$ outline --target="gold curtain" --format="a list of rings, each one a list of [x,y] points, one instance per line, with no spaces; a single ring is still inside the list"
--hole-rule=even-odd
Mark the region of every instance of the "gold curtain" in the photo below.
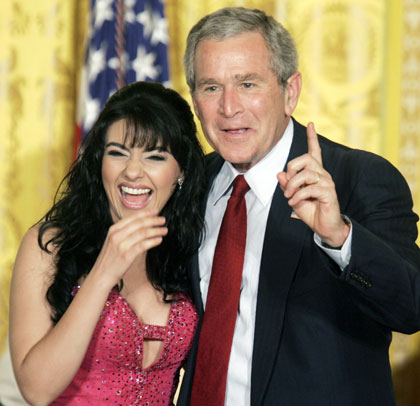
[[[240,6],[261,8],[284,23],[295,38],[300,56],[300,70],[303,76],[303,90],[295,117],[303,123],[314,121],[319,132],[341,143],[375,152],[387,158],[400,169],[410,184],[416,207],[420,212],[420,87],[420,3],[416,0],[235,0],[165,0],[166,12],[169,21],[171,82],[174,88],[189,98],[188,90],[183,76],[182,57],[188,30],[201,17],[223,6]],[[35,2],[8,0],[0,3],[0,162],[0,353],[3,349],[7,330],[8,292],[12,267],[20,239],[28,227],[39,219],[50,205],[56,188],[71,162],[77,92],[77,77],[82,59],[89,0],[39,0]],[[419,335],[409,336],[395,334],[391,356],[399,405],[416,405],[420,394],[416,387],[420,373]]]
[[[51,204],[56,187],[66,171],[71,160],[74,128],[77,64],[81,50],[79,36],[85,33],[79,30],[83,24],[85,12],[80,14],[80,4],[76,2],[55,0],[23,1],[8,1],[0,2],[0,36],[2,45],[0,49],[0,234],[0,350],[3,350],[7,330],[8,292],[12,267],[19,243],[26,230],[40,218]]]

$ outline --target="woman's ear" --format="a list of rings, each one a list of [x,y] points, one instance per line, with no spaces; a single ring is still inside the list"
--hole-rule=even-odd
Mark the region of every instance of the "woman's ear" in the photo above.
[[[182,188],[182,186],[184,182],[184,176],[182,172],[181,172],[180,176],[177,179],[178,190],[181,190]]]

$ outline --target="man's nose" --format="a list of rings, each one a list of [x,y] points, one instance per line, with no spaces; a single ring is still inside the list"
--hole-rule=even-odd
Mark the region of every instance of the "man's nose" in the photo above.
[[[227,117],[233,117],[237,114],[243,111],[243,107],[240,96],[237,90],[233,88],[230,89],[226,87],[223,91],[220,102],[220,109],[222,114]]]

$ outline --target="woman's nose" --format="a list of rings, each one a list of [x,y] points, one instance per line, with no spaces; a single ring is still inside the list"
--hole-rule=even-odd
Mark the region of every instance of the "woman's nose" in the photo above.
[[[134,159],[130,158],[127,162],[127,163],[125,171],[127,178],[131,179],[135,179],[143,176],[144,172],[143,170],[143,166],[140,160],[138,159]]]

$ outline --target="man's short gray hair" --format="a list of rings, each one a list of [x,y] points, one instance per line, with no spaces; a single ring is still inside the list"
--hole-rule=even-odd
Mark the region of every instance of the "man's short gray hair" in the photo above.
[[[187,39],[187,45],[184,57],[184,65],[187,83],[191,91],[195,91],[195,70],[194,63],[196,48],[199,42],[203,40],[214,40],[219,41],[248,32],[256,31],[261,33],[266,43],[270,56],[269,68],[273,71],[277,78],[278,83],[284,88],[286,87],[288,78],[297,71],[298,65],[298,57],[295,45],[293,39],[287,30],[278,22],[272,17],[260,10],[256,9],[250,9],[239,7],[228,7],[219,10],[202,18],[191,30]]]

